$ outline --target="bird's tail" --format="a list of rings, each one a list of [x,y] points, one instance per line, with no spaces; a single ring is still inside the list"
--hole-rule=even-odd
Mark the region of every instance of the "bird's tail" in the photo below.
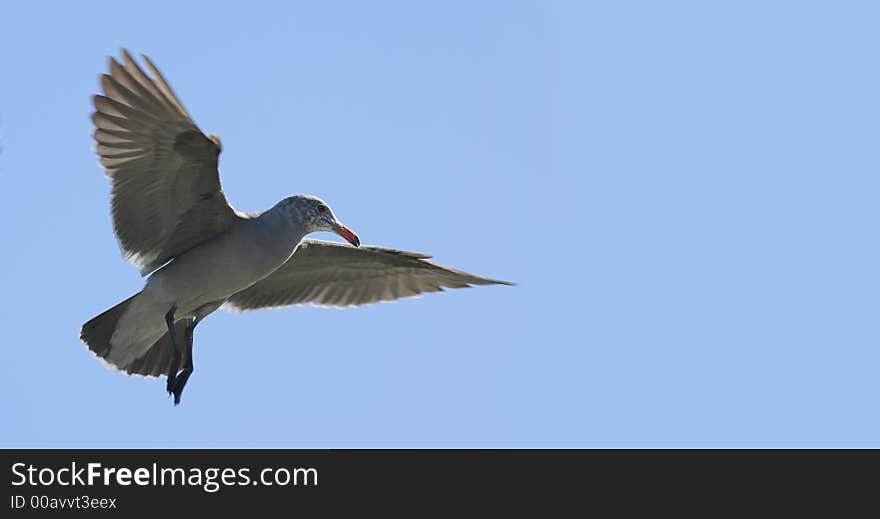
[[[122,361],[125,356],[117,353],[110,355],[114,348],[111,340],[121,318],[140,294],[140,292],[95,317],[83,325],[80,337],[94,354],[107,364],[126,373],[147,376],[157,376],[166,375],[170,366],[173,350],[170,335],[166,332],[158,338],[150,338],[146,344],[131,344],[125,349],[132,348],[142,349],[144,353],[135,359]],[[181,320],[176,323],[177,336],[183,338],[187,321]],[[182,362],[186,362],[187,354],[184,350]],[[117,345],[117,349],[123,346]]]
[[[139,294],[136,294],[131,297],[93,318],[82,326],[80,338],[86,343],[91,351],[100,358],[106,359],[112,348],[110,340],[117,326],[119,320],[131,304]]]

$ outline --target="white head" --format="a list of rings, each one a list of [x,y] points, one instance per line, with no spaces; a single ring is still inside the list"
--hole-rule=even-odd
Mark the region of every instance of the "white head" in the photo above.
[[[323,231],[336,233],[357,248],[360,244],[359,238],[354,232],[339,221],[325,202],[315,197],[308,195],[295,195],[287,198],[278,203],[276,207],[288,220],[305,229],[306,233]]]

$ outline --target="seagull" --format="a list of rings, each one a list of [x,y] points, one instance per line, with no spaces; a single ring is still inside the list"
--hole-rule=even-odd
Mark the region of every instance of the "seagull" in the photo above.
[[[113,226],[123,257],[148,277],[141,291],[83,324],[80,338],[106,365],[130,375],[167,378],[166,390],[176,406],[193,371],[193,330],[205,317],[221,308],[235,312],[303,304],[331,307],[351,307],[467,286],[514,283],[479,276],[434,263],[429,255],[375,246],[361,246],[358,235],[342,223],[324,201],[311,195],[293,195],[262,212],[239,212],[229,204],[222,189],[217,166],[222,143],[216,135],[206,136],[196,125],[157,67],[147,56],[141,56],[149,76],[124,48],[120,60],[109,57],[109,73],[99,77],[103,94],[93,96],[95,152],[112,185],[111,200]],[[348,244],[304,238],[310,232],[331,231],[346,240]]]

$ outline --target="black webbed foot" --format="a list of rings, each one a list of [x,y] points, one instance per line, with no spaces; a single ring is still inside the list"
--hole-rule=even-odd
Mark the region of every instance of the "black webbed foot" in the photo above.
[[[174,387],[170,393],[172,393],[174,397],[174,405],[178,405],[184,388],[192,371],[185,368],[175,379]]]

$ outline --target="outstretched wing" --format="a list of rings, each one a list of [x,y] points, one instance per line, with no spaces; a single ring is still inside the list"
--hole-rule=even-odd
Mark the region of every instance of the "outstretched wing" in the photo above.
[[[205,136],[194,123],[162,75],[147,57],[143,58],[152,76],[146,75],[127,51],[122,50],[122,65],[111,57],[109,61],[110,73],[101,76],[102,95],[94,95],[95,111],[92,116],[95,127],[96,151],[108,177],[112,180],[112,210],[114,229],[124,256],[145,275],[181,253],[229,229],[238,215],[226,200],[219,179],[218,158],[221,148],[218,138]]]
[[[501,284],[510,285],[514,283],[485,278],[433,263],[428,255],[372,246],[352,247],[339,243],[305,239],[288,261],[272,274],[228,299],[225,307],[240,311],[300,304],[343,307],[360,305],[414,296],[426,292],[436,292],[446,288],[460,288],[472,285]]]

